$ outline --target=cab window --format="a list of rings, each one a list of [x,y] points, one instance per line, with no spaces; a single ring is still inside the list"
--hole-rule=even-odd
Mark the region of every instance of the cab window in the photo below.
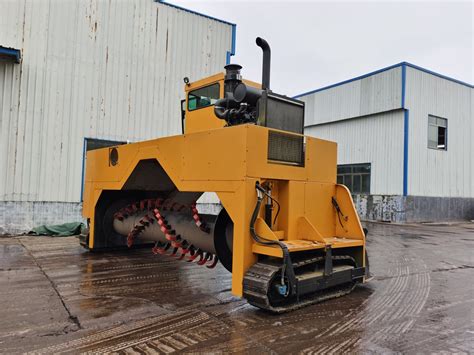
[[[216,101],[220,98],[220,87],[218,83],[209,86],[203,87],[189,92],[188,97],[188,110],[190,111],[214,105]]]

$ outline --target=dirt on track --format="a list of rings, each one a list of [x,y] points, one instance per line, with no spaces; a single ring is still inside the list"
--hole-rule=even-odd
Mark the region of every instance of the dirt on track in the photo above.
[[[22,237],[0,238],[0,352],[7,354],[31,351],[38,353],[86,352],[107,353],[233,352],[248,353],[300,353],[393,352],[416,353],[441,352],[474,353],[474,223],[461,223],[450,226],[369,224],[368,248],[373,279],[370,283],[359,286],[349,295],[282,315],[274,315],[256,309],[230,294],[231,275],[220,265],[212,270],[164,256],[154,256],[149,249],[144,249],[105,253],[90,253],[80,248],[77,238]]]

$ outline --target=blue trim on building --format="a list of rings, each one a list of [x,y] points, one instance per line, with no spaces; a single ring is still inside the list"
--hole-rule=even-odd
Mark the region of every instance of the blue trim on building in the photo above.
[[[408,160],[409,138],[409,110],[405,108],[404,113],[404,129],[403,156],[403,196],[407,196],[408,194]]]
[[[401,73],[401,108],[404,109],[405,107],[405,96],[406,78],[406,65],[404,64],[402,64],[401,69],[402,70]]]
[[[21,59],[21,50],[0,46],[0,63],[1,61],[5,62],[20,63]]]
[[[472,88],[474,88],[474,85],[440,74],[418,66],[412,64],[407,62],[403,62],[393,65],[359,76],[343,81],[327,86],[313,90],[300,94],[292,97],[297,98],[318,92],[349,83],[355,81],[360,80],[380,73],[399,67],[406,67],[410,67],[415,69],[450,81]]]
[[[401,108],[404,109],[404,117],[403,150],[403,196],[407,196],[408,190],[408,160],[409,138],[409,110],[405,108],[406,86],[406,64],[402,62],[401,71]]]
[[[406,65],[403,63],[401,67],[401,108],[404,109],[404,117],[403,150],[403,196],[407,196],[408,186],[408,134],[409,114],[408,110],[405,110],[405,105],[406,83]]]
[[[232,36],[231,47],[231,51],[227,51],[226,56],[226,65],[229,64],[230,64],[230,57],[235,55],[236,49],[236,26],[234,23],[232,26]]]
[[[175,8],[181,10],[197,15],[210,19],[215,20],[219,22],[233,26],[235,26],[236,25],[232,23],[218,18],[214,17],[186,8],[173,4],[166,2],[164,1],[166,0],[153,0],[156,2]]]

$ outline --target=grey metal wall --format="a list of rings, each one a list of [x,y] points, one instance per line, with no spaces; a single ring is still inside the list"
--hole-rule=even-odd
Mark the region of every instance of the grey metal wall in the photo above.
[[[344,84],[336,86],[299,97],[300,100],[304,101],[306,106],[305,125],[308,126],[315,124],[337,121],[354,117],[358,117],[401,108],[401,67],[397,67],[357,80],[350,81]]]
[[[183,96],[183,77],[187,76],[194,80],[221,71],[226,61],[226,53],[231,50],[232,28],[230,24],[208,18],[149,0],[90,1],[72,0],[67,1],[1,0],[0,5],[0,45],[22,49],[23,62],[19,65],[0,63],[0,201],[80,201],[84,137],[125,141],[135,141],[180,133],[180,100]]]
[[[306,128],[305,134],[312,136],[337,142],[338,146],[338,164],[371,163],[371,194],[388,194],[399,195],[403,193],[403,126],[404,118],[402,109],[344,121],[333,122]]]
[[[474,197],[474,113],[473,88],[407,66],[406,81],[406,106],[409,112],[408,195],[450,197]],[[428,149],[428,115],[434,115],[448,119],[447,151]]]

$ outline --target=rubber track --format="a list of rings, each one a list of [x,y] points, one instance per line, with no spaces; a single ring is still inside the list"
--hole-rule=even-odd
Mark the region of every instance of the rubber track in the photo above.
[[[311,296],[305,295],[303,299],[298,302],[294,302],[292,298],[291,303],[285,306],[279,306],[275,307],[271,305],[268,297],[268,293],[273,279],[280,270],[281,266],[270,263],[258,262],[251,267],[247,272],[244,278],[243,285],[243,295],[250,305],[275,313],[282,313],[296,310],[304,307],[331,299],[337,298],[348,294],[355,288],[356,282],[348,283],[326,290],[318,291]],[[302,266],[318,262],[323,261],[325,257],[319,257],[308,259],[294,264],[295,269]],[[332,260],[349,260],[355,263],[353,258],[346,256],[334,256]]]

